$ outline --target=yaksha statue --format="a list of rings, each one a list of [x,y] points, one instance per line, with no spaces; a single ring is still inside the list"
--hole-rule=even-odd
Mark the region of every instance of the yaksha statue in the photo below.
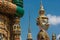
[[[20,19],[23,15],[24,13],[23,4],[23,0],[0,0],[0,40],[20,40],[21,38],[20,37],[21,33],[20,24]]]
[[[39,40],[50,40],[48,35],[46,31],[47,29],[48,31],[49,25],[48,18],[49,17],[45,16],[45,11],[42,4],[42,0],[40,4],[39,17],[37,19],[37,25],[38,25],[40,29],[40,33],[39,31],[37,38]]]

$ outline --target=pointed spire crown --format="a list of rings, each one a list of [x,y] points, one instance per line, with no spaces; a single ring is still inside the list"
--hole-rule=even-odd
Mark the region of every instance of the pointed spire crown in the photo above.
[[[39,12],[40,16],[44,16],[45,12],[45,11],[43,7],[42,0],[40,0],[40,8]]]
[[[29,13],[29,22],[28,33],[31,33],[30,26],[30,11]]]
[[[40,10],[44,10],[42,2],[42,0],[40,2]]]
[[[53,37],[57,35],[53,33],[52,35]]]
[[[29,14],[29,20],[28,24],[29,22],[28,31],[27,40],[32,40],[32,36],[30,28],[30,12]]]
[[[28,29],[28,33],[31,33],[30,26]]]

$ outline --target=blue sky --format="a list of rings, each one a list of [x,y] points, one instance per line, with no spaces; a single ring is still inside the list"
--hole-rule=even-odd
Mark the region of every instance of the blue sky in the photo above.
[[[24,12],[25,10],[24,15],[21,19],[21,23],[20,21],[21,27],[21,36],[22,40],[26,40],[27,39],[28,27],[29,15],[28,16],[30,10],[30,15],[31,19],[30,17],[31,30],[32,35],[33,39],[33,40],[37,40],[37,35],[39,31],[39,29],[37,25],[36,24],[36,18],[38,17],[39,13],[38,12],[40,8],[40,0],[24,0]],[[47,31],[49,35],[50,39],[51,40],[52,40],[51,37],[52,37],[52,33],[55,33],[57,35],[55,36],[60,35],[60,0],[42,0],[43,5],[45,10],[45,15],[47,15],[48,16],[50,21],[48,22],[51,22],[48,30]],[[57,18],[58,18],[58,19],[57,20]]]

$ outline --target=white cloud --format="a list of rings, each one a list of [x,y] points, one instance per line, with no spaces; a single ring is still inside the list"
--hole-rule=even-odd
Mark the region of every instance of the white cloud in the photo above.
[[[60,24],[60,16],[59,16],[48,14],[47,17],[49,18],[49,22],[51,25],[55,25]]]
[[[60,34],[58,35],[57,36],[57,40],[59,40],[60,36]]]

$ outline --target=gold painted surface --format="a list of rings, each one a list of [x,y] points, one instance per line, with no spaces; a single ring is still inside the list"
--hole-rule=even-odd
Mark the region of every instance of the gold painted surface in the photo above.
[[[41,40],[50,40],[48,35],[46,31],[43,29],[41,29],[40,32],[39,32],[37,37],[39,37],[36,39]]]
[[[20,24],[20,18],[16,17],[13,21],[14,21],[13,28],[13,30],[14,38],[12,39],[16,40],[20,40],[21,30],[19,22]]]
[[[56,40],[56,35],[54,34],[52,34],[52,40]]]
[[[0,12],[5,13],[14,14],[16,11],[16,5],[11,3],[11,2],[6,1],[4,0],[5,1],[0,0]]]
[[[4,1],[12,2],[12,0],[6,0]]]
[[[1,29],[0,28],[0,33],[3,34],[7,37],[8,37],[7,32],[5,30]]]
[[[4,38],[3,40],[11,40],[9,39],[10,35],[9,31],[7,27],[9,22],[9,18],[6,16],[2,14],[0,14],[0,33],[4,35],[7,39]]]
[[[32,39],[32,34],[30,33],[28,33],[28,39]]]
[[[20,36],[19,35],[15,35],[14,39],[16,40],[20,40]]]
[[[39,28],[44,28],[42,29],[47,30],[49,27],[48,18],[45,16],[41,16],[37,18],[37,26],[38,24]]]

